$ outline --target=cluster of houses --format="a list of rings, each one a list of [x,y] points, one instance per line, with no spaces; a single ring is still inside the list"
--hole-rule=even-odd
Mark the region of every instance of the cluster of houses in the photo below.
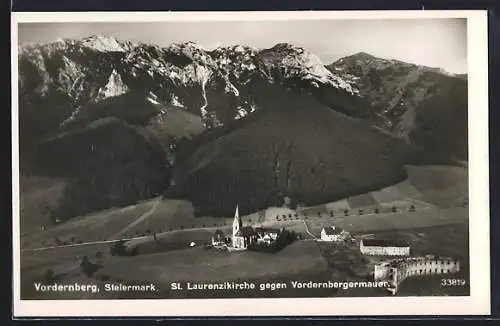
[[[237,205],[232,227],[232,238],[225,236],[221,230],[217,230],[212,237],[212,246],[216,248],[232,250],[247,250],[249,246],[256,244],[269,246],[277,241],[282,232],[282,229],[259,227],[255,228],[251,226],[243,226],[241,218],[239,215],[239,209]]]

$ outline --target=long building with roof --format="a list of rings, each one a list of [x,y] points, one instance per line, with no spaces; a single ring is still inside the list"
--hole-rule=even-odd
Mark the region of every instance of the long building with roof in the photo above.
[[[372,239],[363,239],[360,243],[360,252],[365,255],[380,256],[410,256],[410,246],[408,243],[400,241],[395,241]]]

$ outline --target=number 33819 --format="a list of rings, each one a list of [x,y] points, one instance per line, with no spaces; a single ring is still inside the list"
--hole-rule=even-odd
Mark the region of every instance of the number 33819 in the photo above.
[[[466,284],[466,280],[464,279],[441,279],[441,286],[451,287],[452,286],[463,286]]]

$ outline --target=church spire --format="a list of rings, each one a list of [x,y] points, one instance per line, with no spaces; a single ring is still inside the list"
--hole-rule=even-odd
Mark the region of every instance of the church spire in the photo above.
[[[239,215],[239,208],[238,203],[236,207],[235,214],[233,224],[233,236],[237,234],[237,233],[242,227],[242,221],[240,216]]]

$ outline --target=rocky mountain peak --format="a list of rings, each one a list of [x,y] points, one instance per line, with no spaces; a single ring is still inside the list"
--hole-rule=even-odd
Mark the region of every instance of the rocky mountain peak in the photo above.
[[[84,38],[80,41],[81,45],[88,48],[101,52],[125,52],[126,48],[115,38],[110,36],[96,35],[91,35],[91,36]]]

